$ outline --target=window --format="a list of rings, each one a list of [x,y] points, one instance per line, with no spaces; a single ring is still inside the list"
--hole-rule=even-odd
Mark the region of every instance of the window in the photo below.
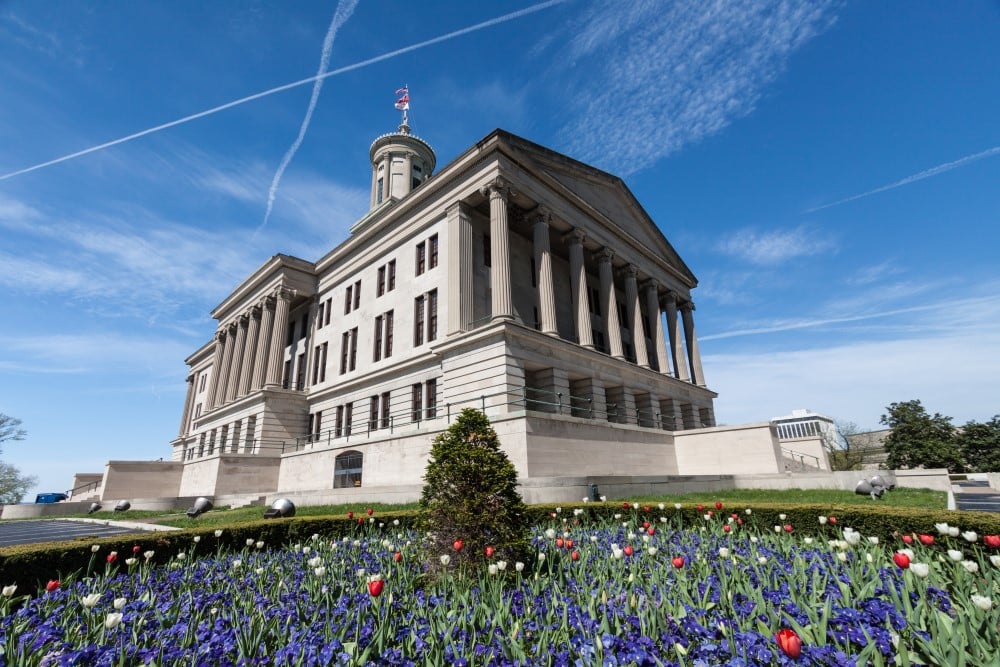
[[[387,291],[391,291],[395,288],[396,276],[396,260],[392,260],[387,264],[388,270],[388,280]]]
[[[312,435],[311,441],[315,442],[319,440],[322,426],[322,411],[317,411],[313,416],[313,427],[311,431]]]
[[[328,353],[328,342],[324,342],[321,347],[321,360],[319,376],[319,382],[325,382],[325,375],[327,363]]]
[[[373,430],[377,430],[378,426],[379,410],[380,397],[376,395],[370,397],[370,407],[368,427],[370,431]]]
[[[599,331],[595,329],[592,329],[592,334],[595,347],[598,351],[603,352],[607,352],[605,344],[605,338],[603,332]]]
[[[325,372],[327,352],[328,343],[324,343],[314,348],[314,365],[312,379],[312,384],[316,384],[325,381]]]
[[[237,453],[239,449],[242,420],[234,422],[233,426],[230,450],[233,453]]]
[[[332,298],[328,298],[326,302],[325,313],[325,325],[329,325],[331,317]]]
[[[382,296],[385,292],[386,282],[386,266],[378,267],[377,277],[376,296],[378,297]]]
[[[197,454],[199,458],[203,456],[205,452],[206,433],[202,433],[200,436],[198,445]]]
[[[380,176],[377,181],[376,192],[376,203],[381,204],[383,200],[383,177]]]
[[[388,428],[390,425],[390,392],[383,392],[381,395],[381,428]]]
[[[389,358],[392,354],[393,332],[393,311],[389,311],[376,317],[375,323],[373,361],[378,361],[384,358]]]
[[[345,301],[345,305],[344,314],[348,314],[351,312],[351,308],[353,301],[352,295],[353,289],[353,285],[348,285],[346,290]]]
[[[203,392],[205,391],[208,374],[207,373],[203,373],[200,378],[199,387],[199,393]]]
[[[360,304],[361,286],[361,279],[355,282],[354,288],[354,292],[353,296],[354,300],[353,307],[355,310],[359,308]]]
[[[355,370],[356,365],[357,327],[356,327],[342,334],[342,349],[340,369],[340,374]]]
[[[425,302],[426,298],[423,294],[415,298],[414,325],[414,348],[423,344],[424,340],[423,336],[425,323]]]
[[[203,404],[200,403],[196,404],[194,418],[196,419],[200,418],[202,411],[202,405]]]
[[[411,190],[414,190],[418,188],[421,183],[421,181],[416,177],[412,177],[411,180]]]
[[[309,319],[308,314],[305,314],[301,322],[300,336],[299,337],[300,339],[306,337],[308,332],[308,325]]]
[[[283,377],[282,384],[282,388],[287,389],[289,388],[289,383],[291,382],[292,368],[292,360],[291,359],[284,361]]]
[[[483,235],[483,246],[484,266],[491,267],[491,241],[489,235]]]
[[[385,315],[385,346],[384,357],[388,358],[392,356],[393,346],[393,335],[394,311],[390,310]]]
[[[379,361],[382,356],[382,349],[383,339],[382,335],[383,327],[383,316],[379,315],[375,319],[374,345],[373,356],[373,361]]]
[[[434,234],[428,238],[428,256],[429,254],[428,264],[429,268],[434,269],[438,264],[438,235]]]
[[[358,328],[356,327],[350,331],[350,349],[349,370],[354,371],[356,367],[357,339]]]
[[[306,368],[306,353],[303,352],[298,355],[296,381],[295,386],[291,387],[292,389],[301,390],[305,388]]]
[[[335,465],[334,488],[347,488],[360,487],[362,483],[363,454],[357,451],[348,451],[338,455],[335,460]]]
[[[248,419],[247,428],[245,436],[244,453],[248,453],[256,450],[255,443],[256,421],[256,416],[250,416]]]
[[[214,452],[216,440],[216,429],[212,429],[210,433],[208,446],[207,455],[211,456]]]
[[[426,398],[425,402],[426,408],[426,415],[428,419],[436,418],[437,392],[437,383],[436,379],[431,379],[426,381],[425,385],[426,393]]]
[[[540,330],[539,312],[537,307],[533,307],[533,326],[535,330]]]
[[[335,425],[334,436],[339,438],[343,435],[344,419],[344,406],[342,405],[335,408]]]
[[[426,245],[422,242],[416,245],[416,275],[420,275],[425,272],[426,264]]]
[[[221,428],[221,435],[219,445],[219,449],[221,455],[225,453],[228,440],[228,432],[229,430],[228,425],[223,425]]]
[[[419,382],[412,385],[411,390],[411,417],[413,422],[418,422],[422,420],[423,404],[423,385]]]
[[[427,340],[428,342],[436,340],[438,319],[437,316],[437,290],[435,289],[428,292],[428,321]]]
[[[325,304],[321,301],[318,306],[317,313],[316,328],[320,330],[323,326],[324,320],[324,312]]]

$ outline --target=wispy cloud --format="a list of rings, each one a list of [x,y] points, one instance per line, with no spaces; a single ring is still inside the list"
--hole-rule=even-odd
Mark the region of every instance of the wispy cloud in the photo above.
[[[824,205],[806,210],[806,213],[811,213],[854,201],[897,188],[959,168],[980,160],[1000,154],[1000,146],[996,146],[989,149],[946,163],[930,168],[886,185]]]
[[[43,336],[10,336],[0,337],[0,369],[13,372],[35,372],[73,374],[97,371],[105,372],[132,371],[137,368],[149,368],[152,362],[159,366],[156,374],[169,375],[177,372],[180,367],[178,362],[191,352],[189,344],[167,339],[145,335],[130,336],[116,332],[110,333],[53,335]]]
[[[793,258],[812,256],[836,251],[836,243],[823,233],[801,226],[793,229],[766,231],[762,232],[752,229],[739,230],[729,235],[718,243],[716,249],[720,252],[760,265],[775,265]]]
[[[357,0],[340,0],[330,24],[323,43],[317,77],[314,82],[310,100],[298,133],[293,143],[283,157],[274,175],[268,192],[266,210],[262,223],[255,231],[255,236],[266,226],[271,214],[277,191],[283,174],[303,141],[318,101],[324,80],[322,76],[326,71],[332,51],[333,44],[339,28],[350,18],[357,4]]]
[[[631,174],[690,144],[725,129],[734,120],[752,113],[765,88],[780,75],[792,53],[832,24],[834,3],[792,0],[776,3],[739,3],[720,1],[685,0],[669,3],[647,0],[628,3],[595,3],[568,27],[575,35],[567,52],[558,60],[578,73],[572,80],[572,118],[561,133],[568,152],[616,173]]]
[[[865,267],[857,267],[852,274],[847,277],[845,281],[848,285],[855,286],[863,286],[872,284],[882,280],[885,278],[902,273],[902,269],[898,267],[893,260],[886,260],[877,264]]]

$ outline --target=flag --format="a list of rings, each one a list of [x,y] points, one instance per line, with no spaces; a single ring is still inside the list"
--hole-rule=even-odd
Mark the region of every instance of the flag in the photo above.
[[[409,103],[408,86],[404,86],[396,91],[396,95],[401,95],[395,105],[396,110],[402,110],[404,111],[409,109]]]

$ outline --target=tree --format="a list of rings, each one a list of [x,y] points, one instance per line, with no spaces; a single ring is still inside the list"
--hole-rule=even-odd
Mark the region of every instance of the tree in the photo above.
[[[28,489],[35,485],[37,480],[33,477],[22,475],[16,467],[0,461],[0,504],[11,504],[20,502]],[[26,435],[26,431],[20,428],[22,420],[0,413],[0,454],[2,454],[2,446],[4,442],[23,440]]]
[[[859,444],[863,434],[860,428],[853,422],[836,420],[833,431],[824,431],[823,436],[823,445],[826,451],[830,466],[832,471],[842,471],[859,470],[864,460],[865,452],[864,447]]]
[[[970,470],[977,472],[991,472],[1000,471],[1000,415],[995,415],[992,419],[984,423],[970,421],[958,430],[957,441],[959,449]]]
[[[501,449],[498,437],[484,414],[474,409],[464,409],[449,429],[434,440],[424,479],[425,484],[420,502],[422,510],[422,528],[431,534],[428,544],[428,565],[433,572],[443,567],[442,556],[447,556],[450,565],[457,566],[486,561],[486,547],[493,547],[493,558],[512,562],[525,559],[529,543],[529,530],[524,503],[517,489],[517,475],[515,467]]]
[[[892,430],[885,442],[885,448],[888,455],[887,465],[890,469],[905,468],[946,468],[951,472],[962,472],[964,468],[955,436],[955,430],[950,418],[937,413],[929,415],[918,399],[904,402],[890,404],[887,409],[888,413],[881,416],[880,422]]]

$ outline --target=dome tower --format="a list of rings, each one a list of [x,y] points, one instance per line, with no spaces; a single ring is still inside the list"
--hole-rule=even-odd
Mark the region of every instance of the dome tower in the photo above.
[[[370,210],[374,210],[390,199],[400,199],[419,186],[430,177],[436,164],[436,157],[433,150],[428,143],[411,133],[407,116],[409,101],[407,88],[399,90],[403,95],[395,106],[403,112],[402,122],[396,132],[379,136],[372,144],[370,150],[370,159],[372,166],[372,181],[370,203]]]

